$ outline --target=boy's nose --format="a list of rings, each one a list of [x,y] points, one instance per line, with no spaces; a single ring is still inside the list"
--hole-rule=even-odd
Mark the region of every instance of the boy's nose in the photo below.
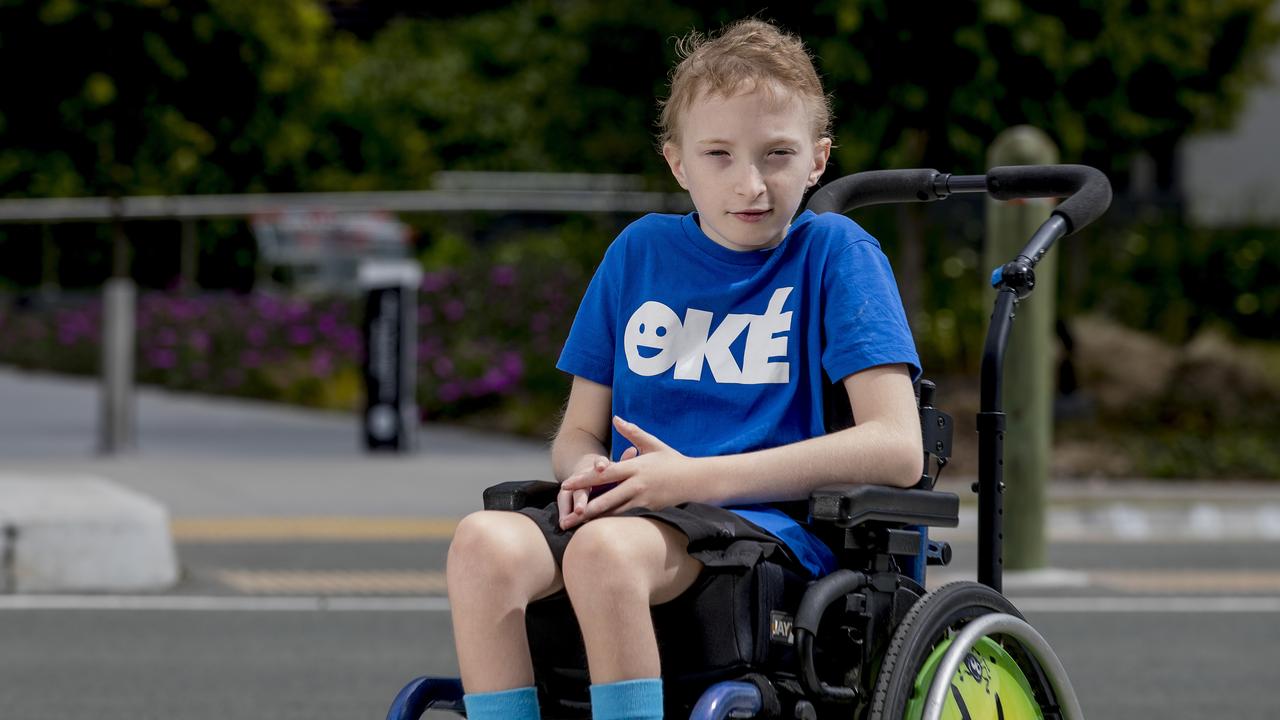
[[[744,171],[739,173],[737,185],[734,191],[745,197],[753,198],[757,197],[764,192],[765,188],[762,174],[754,163],[748,163]]]

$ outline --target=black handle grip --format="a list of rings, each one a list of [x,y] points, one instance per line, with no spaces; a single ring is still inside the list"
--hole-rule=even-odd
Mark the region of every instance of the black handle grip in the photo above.
[[[831,212],[844,213],[862,207],[879,204],[930,201],[946,197],[938,193],[934,183],[941,174],[934,169],[904,169],[892,170],[865,171],[837,179],[816,191],[805,207],[816,213]]]
[[[1078,231],[1101,216],[1109,207],[1112,196],[1109,180],[1102,172],[1092,167],[1080,165],[1031,165],[995,167],[987,172],[988,193],[996,199],[1005,200],[1028,198],[1067,197],[1054,211],[1069,223],[1068,234]]]

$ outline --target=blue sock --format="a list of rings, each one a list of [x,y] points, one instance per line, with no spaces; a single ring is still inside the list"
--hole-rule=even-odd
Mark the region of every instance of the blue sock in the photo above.
[[[465,694],[463,698],[468,720],[540,720],[540,716],[536,688],[531,686],[502,691],[471,694]]]
[[[663,690],[661,678],[651,678],[623,681],[600,685],[590,685],[590,691],[593,720],[663,720]]]

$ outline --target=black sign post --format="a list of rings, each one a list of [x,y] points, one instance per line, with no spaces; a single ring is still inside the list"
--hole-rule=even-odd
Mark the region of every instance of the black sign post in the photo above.
[[[360,286],[365,295],[364,337],[365,343],[364,373],[366,396],[361,424],[365,447],[371,451],[409,452],[414,448],[419,420],[416,401],[417,341],[417,290],[421,277],[420,267],[413,261],[376,260],[363,263],[359,271]]]

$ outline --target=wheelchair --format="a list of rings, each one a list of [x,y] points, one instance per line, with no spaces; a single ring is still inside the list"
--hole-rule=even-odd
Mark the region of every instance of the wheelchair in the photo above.
[[[977,581],[954,582],[926,593],[925,569],[951,561],[951,547],[928,537],[928,527],[957,527],[959,497],[933,488],[951,453],[952,418],[933,406],[934,384],[920,380],[916,389],[925,450],[922,480],[912,489],[850,484],[820,487],[801,508],[813,532],[837,553],[839,569],[815,581],[797,576],[788,569],[764,560],[748,570],[707,572],[682,597],[652,609],[663,669],[665,717],[698,720],[733,718],[865,718],[872,720],[960,718],[1081,718],[1080,707],[1060,660],[1002,593],[1003,438],[1006,425],[1001,392],[1004,357],[1017,303],[1033,291],[1035,266],[1055,241],[1096,220],[1110,205],[1111,187],[1103,173],[1083,165],[997,167],[983,175],[955,176],[928,169],[869,171],[841,178],[816,191],[806,206],[816,212],[846,212],[873,204],[939,200],[956,193],[986,192],[1000,200],[1065,197],[1015,259],[996,269],[990,281],[998,293],[982,357],[979,444]],[[526,618],[540,704],[545,718],[590,718],[586,657],[568,599],[562,595],[531,603]],[[393,701],[387,720],[417,720],[428,708],[465,714],[460,679],[421,677],[409,683]],[[552,502],[558,488],[554,482],[505,482],[484,491],[485,509],[510,510]],[[846,397],[827,392],[827,430],[847,426],[852,418]]]

